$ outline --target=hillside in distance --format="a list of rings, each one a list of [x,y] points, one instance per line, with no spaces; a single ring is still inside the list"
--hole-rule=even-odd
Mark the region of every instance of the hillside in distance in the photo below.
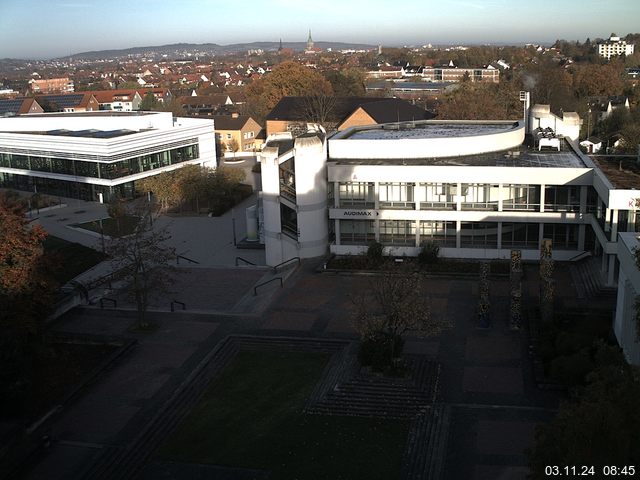
[[[236,53],[240,53],[249,50],[276,51],[279,47],[279,42],[252,42],[226,45],[220,45],[213,43],[196,44],[190,43],[181,43],[158,46],[135,47],[124,49],[105,50],[76,53],[71,56],[75,59],[86,59],[84,60],[118,58],[132,56],[150,55],[185,56],[199,54],[219,55]],[[327,42],[319,41],[314,42],[315,46],[325,50],[329,48],[333,50],[356,49],[371,49],[377,47],[372,45],[341,42]],[[289,48],[295,51],[303,51],[306,47],[306,42],[283,42],[283,48]]]

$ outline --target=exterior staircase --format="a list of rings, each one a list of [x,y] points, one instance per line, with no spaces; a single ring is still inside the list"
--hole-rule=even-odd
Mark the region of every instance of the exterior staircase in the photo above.
[[[589,257],[570,265],[570,273],[577,292],[578,298],[585,299],[597,298],[599,299],[615,297],[617,288],[606,286],[606,280],[600,269],[601,258]]]

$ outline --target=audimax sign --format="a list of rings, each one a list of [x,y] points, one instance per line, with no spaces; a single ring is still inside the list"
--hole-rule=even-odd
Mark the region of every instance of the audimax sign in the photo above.
[[[374,210],[348,210],[342,212],[343,218],[356,218],[360,219],[373,218],[379,216],[379,212]]]

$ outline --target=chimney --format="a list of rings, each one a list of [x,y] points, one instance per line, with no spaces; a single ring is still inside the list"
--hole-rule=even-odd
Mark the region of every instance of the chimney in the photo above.
[[[237,112],[233,112],[231,115],[232,118],[237,118],[239,117],[239,113]]]

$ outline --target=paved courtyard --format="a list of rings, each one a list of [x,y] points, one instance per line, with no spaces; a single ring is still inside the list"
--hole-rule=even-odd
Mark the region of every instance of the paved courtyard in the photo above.
[[[208,313],[197,308],[175,313],[152,312],[150,316],[159,329],[150,334],[135,334],[129,330],[135,319],[134,311],[79,309],[66,315],[56,326],[59,331],[122,336],[139,340],[137,347],[48,426],[55,441],[50,451],[35,464],[28,477],[32,479],[81,478],[107,451],[131,448],[134,435],[152,420],[157,409],[168,401],[197,365],[229,334],[353,340],[356,336],[349,320],[353,294],[369,288],[375,277],[315,273],[312,265],[304,265],[287,280],[283,289],[274,288],[262,300],[264,308],[253,314],[223,315],[253,297],[251,286],[265,274],[264,270],[195,268],[176,278],[175,290],[191,297],[189,305],[205,300]],[[440,364],[437,403],[446,407],[449,414],[447,443],[443,452],[444,478],[486,479],[493,478],[524,479],[527,472],[524,450],[532,444],[535,426],[552,418],[558,401],[555,395],[537,390],[533,382],[526,333],[510,331],[507,323],[508,287],[506,279],[491,279],[492,324],[489,329],[477,329],[475,314],[477,293],[475,279],[433,278],[426,281],[434,314],[449,317],[452,328],[435,339],[409,338],[406,345],[407,354],[421,355]],[[538,290],[534,269],[526,273],[524,285],[528,302],[534,302]],[[571,296],[569,286],[561,294]]]

